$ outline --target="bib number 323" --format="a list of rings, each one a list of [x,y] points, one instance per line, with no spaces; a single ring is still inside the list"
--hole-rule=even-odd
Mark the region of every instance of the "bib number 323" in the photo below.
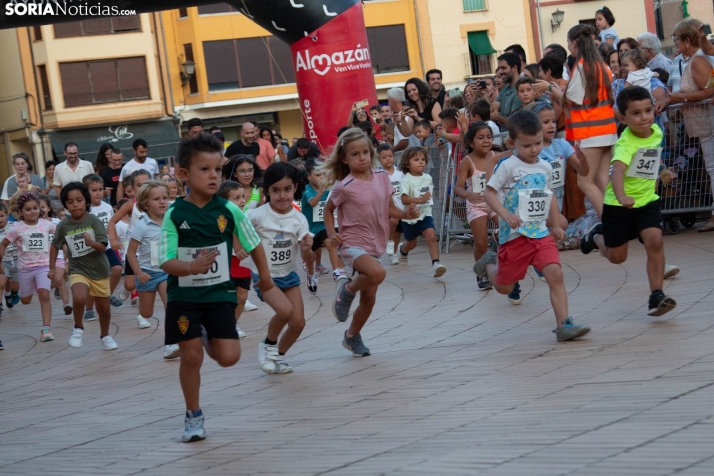
[[[218,255],[216,259],[209,270],[205,273],[179,277],[179,287],[201,287],[214,285],[230,280],[229,257],[227,251],[227,246],[225,242],[219,244],[211,247],[205,247],[207,252],[218,251]],[[178,250],[178,260],[188,262],[192,261],[201,253],[204,248],[184,248],[180,247]]]
[[[535,222],[544,221],[548,215],[553,194],[551,190],[530,189],[519,191],[518,217],[524,222]]]

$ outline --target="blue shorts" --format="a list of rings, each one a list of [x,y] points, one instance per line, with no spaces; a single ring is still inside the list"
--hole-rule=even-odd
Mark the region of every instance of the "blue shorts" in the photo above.
[[[427,216],[423,219],[413,224],[409,224],[403,221],[402,222],[402,227],[405,241],[410,241],[414,240],[420,236],[428,229],[435,229],[434,221],[432,216]]]
[[[278,278],[272,277],[274,283],[279,289],[283,290],[295,287],[300,285],[301,281],[299,275],[294,271],[284,277]],[[253,287],[256,293],[262,302],[262,293],[258,287],[257,284],[259,280],[259,276],[255,273],[251,273],[253,280]]]
[[[167,280],[168,274],[164,272],[160,271],[154,271],[141,268],[143,272],[150,275],[150,280],[143,284],[136,280],[136,287],[137,291],[142,292],[154,292],[158,290],[159,285]]]
[[[106,255],[110,265],[110,269],[116,266],[122,266],[122,263],[117,254],[115,250],[108,248],[105,251],[105,255]]]

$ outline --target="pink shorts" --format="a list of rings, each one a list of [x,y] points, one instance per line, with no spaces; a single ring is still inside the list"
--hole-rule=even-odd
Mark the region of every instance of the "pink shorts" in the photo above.
[[[559,252],[554,239],[550,235],[543,238],[530,238],[522,236],[500,245],[498,253],[498,261],[497,284],[504,285],[514,283],[524,278],[530,265],[534,266],[540,272],[546,266],[553,263],[560,265]]]
[[[58,258],[55,263],[56,268],[59,268],[66,269],[66,266],[64,258]]]
[[[469,223],[470,223],[476,219],[486,216],[492,218],[496,218],[497,214],[491,210],[485,202],[476,203],[466,200],[467,215],[467,219]]]
[[[49,266],[41,266],[22,269],[19,270],[19,294],[21,298],[32,296],[37,289],[45,289],[49,291],[51,287],[51,282],[47,275],[49,272]]]

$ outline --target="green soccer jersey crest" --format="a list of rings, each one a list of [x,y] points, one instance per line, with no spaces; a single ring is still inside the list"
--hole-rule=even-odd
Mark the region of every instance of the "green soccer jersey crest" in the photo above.
[[[215,195],[202,209],[184,199],[178,199],[165,215],[162,227],[162,238],[159,244],[159,261],[161,265],[170,259],[178,259],[182,261],[192,261],[204,248],[209,252],[215,250],[219,253],[211,268],[207,273],[181,277],[169,275],[167,284],[169,301],[207,302],[237,302],[235,287],[230,278],[231,257],[233,252],[233,235],[237,236],[244,250],[249,253],[260,244],[261,240],[250,221],[236,205]]]

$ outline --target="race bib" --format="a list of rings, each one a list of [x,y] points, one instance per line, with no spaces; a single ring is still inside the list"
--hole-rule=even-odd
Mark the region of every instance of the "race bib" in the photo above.
[[[551,190],[529,189],[524,190],[519,190],[518,216],[524,223],[529,222],[537,222],[544,221],[548,215],[553,194]]]
[[[432,197],[426,203],[418,204],[417,207],[425,207],[432,206],[433,204],[433,186],[431,185],[419,188],[416,192],[417,196],[416,198],[419,198],[423,196],[427,193],[431,193]]]
[[[626,176],[634,178],[638,178],[652,180],[657,180],[659,173],[660,159],[662,148],[639,148],[635,154],[627,170]]]
[[[397,196],[401,196],[402,195],[401,188],[401,181],[393,181],[391,183],[394,189],[394,191],[393,195]]]
[[[338,218],[337,207],[334,211],[334,227],[337,228],[338,228]]]
[[[73,257],[77,258],[91,253],[95,250],[87,245],[84,237],[84,233],[87,233],[90,237],[92,241],[95,239],[95,234],[93,229],[90,229],[85,232],[77,233],[73,235],[68,235],[65,237],[70,252]]]
[[[295,258],[293,253],[294,245],[292,238],[285,238],[283,239],[263,239],[262,244],[266,251],[270,270],[275,271],[290,269]]]
[[[151,250],[150,259],[150,263],[153,268],[159,268],[159,256],[158,241],[152,241],[151,243],[150,241]]]
[[[550,163],[552,170],[552,184],[551,188],[554,189],[559,188],[564,186],[565,182],[565,160],[562,156]]]
[[[326,201],[319,201],[316,207],[313,208],[313,222],[324,222],[324,208],[326,204]]]
[[[23,245],[23,251],[28,252],[45,253],[49,251],[49,235],[45,233],[37,232],[33,232],[24,234]]]
[[[110,220],[111,217],[109,212],[107,211],[98,212],[95,216],[101,221],[105,228],[106,229]]]
[[[204,287],[219,284],[230,280],[230,258],[227,252],[227,244],[224,242],[214,246],[198,248],[186,248],[180,247],[178,250],[178,260],[185,262],[192,262],[202,251],[205,248],[207,252],[218,251],[218,255],[211,267],[206,273],[200,274],[194,274],[187,276],[179,277],[179,287]]]
[[[471,178],[472,184],[472,193],[483,193],[485,189],[486,181],[486,172],[478,174],[474,174]]]

